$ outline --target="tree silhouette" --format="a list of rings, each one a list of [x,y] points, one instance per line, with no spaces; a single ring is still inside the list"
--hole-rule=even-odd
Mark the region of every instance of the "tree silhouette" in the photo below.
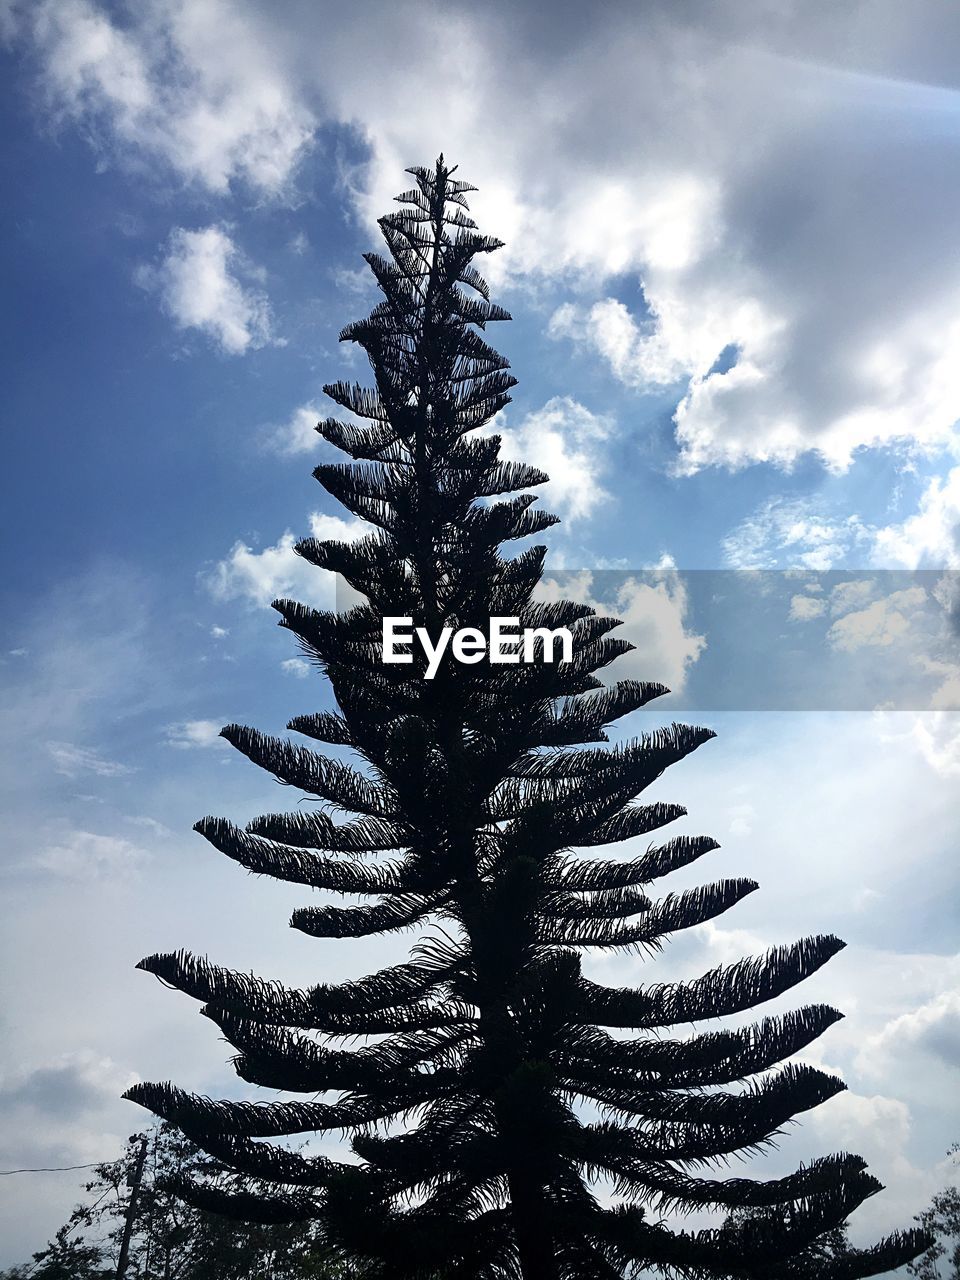
[[[929,1248],[908,1267],[910,1274],[920,1280],[960,1280],[960,1186],[953,1180],[933,1196],[931,1203],[916,1219],[930,1237]],[[960,1156],[960,1144],[953,1144],[946,1153],[953,1166],[952,1174],[955,1178]]]
[[[98,1164],[85,1187],[86,1195],[46,1247],[33,1254],[32,1262],[0,1272],[2,1280],[115,1280],[124,1232],[129,1231],[128,1262],[125,1273],[129,1280],[364,1280],[361,1272],[349,1268],[322,1243],[320,1223],[312,1222],[261,1225],[239,1222],[185,1205],[166,1188],[179,1175],[200,1175],[227,1189],[245,1185],[250,1181],[220,1168],[187,1140],[164,1123],[143,1134],[131,1135],[120,1158]],[[136,1177],[142,1143],[147,1157],[141,1164],[142,1182]],[[130,1185],[139,1183],[134,1197]]]
[[[651,900],[649,884],[718,847],[710,837],[679,835],[638,853],[637,842],[686,813],[678,804],[636,802],[662,772],[714,736],[708,729],[674,725],[610,746],[604,728],[667,691],[632,679],[604,685],[596,674],[632,646],[611,634],[619,623],[582,604],[537,599],[545,549],[535,545],[506,558],[503,544],[537,534],[556,522],[521,491],[548,478],[534,467],[501,461],[499,437],[481,430],[508,401],[514,377],[480,332],[508,314],[493,303],[472,260],[501,246],[467,216],[466,184],[440,158],[379,222],[390,256],[365,255],[384,297],[368,317],[342,331],[370,357],[376,388],[337,382],[324,390],[350,417],[323,421],[317,431],[354,461],[316,467],[319,483],[374,531],[356,542],[302,540],[296,551],[314,566],[341,575],[362,600],[347,611],[325,613],[285,599],[273,606],[330,683],[339,710],[297,717],[287,728],[333,749],[325,752],[232,724],[221,733],[255,764],[317,801],[316,807],[261,817],[242,829],[221,818],[203,818],[196,830],[245,869],[366,901],[364,905],[303,907],[290,924],[312,937],[360,937],[422,926],[408,961],[357,980],[296,991],[181,952],[148,957],[139,966],[197,999],[238,1052],[234,1066],[244,1081],[307,1098],[261,1102],[211,1101],[167,1084],[138,1084],[126,1095],[175,1125],[228,1168],[277,1184],[277,1194],[227,1193],[194,1180],[178,1188],[195,1205],[262,1222],[320,1218],[330,1239],[388,1277],[616,1277],[633,1265],[688,1276],[764,1275],[840,1223],[879,1186],[856,1156],[831,1155],[776,1181],[703,1178],[697,1168],[768,1144],[789,1119],[838,1093],[841,1080],[809,1066],[785,1062],[841,1016],[820,1004],[737,1029],[667,1039],[664,1029],[745,1011],[794,987],[843,947],[837,937],[815,936],[687,981],[610,989],[581,975],[583,947],[656,953],[667,935],[719,916],[758,886],[736,878]],[[443,627],[488,629],[490,617],[518,618],[521,628],[570,628],[575,647],[570,661],[513,663],[446,661],[429,681],[418,646],[405,666],[382,662],[382,618],[409,617],[436,642]],[[917,1254],[925,1239],[909,1231],[818,1275],[858,1277],[883,1271]],[[360,1163],[292,1152],[264,1138],[345,1130]],[[662,1219],[667,1210],[755,1208],[756,1212],[712,1230],[674,1231]],[[627,850],[619,859],[583,855],[610,844]],[[597,1197],[597,1178],[613,1181],[613,1204]]]

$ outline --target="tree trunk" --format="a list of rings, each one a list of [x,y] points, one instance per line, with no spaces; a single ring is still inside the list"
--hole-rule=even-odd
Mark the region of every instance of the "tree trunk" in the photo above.
[[[126,1213],[116,1273],[116,1280],[123,1280],[128,1265],[130,1244],[134,1222],[137,1198],[142,1179],[147,1152],[148,1139],[145,1134],[142,1139],[131,1180],[129,1197]]]
[[[534,1185],[527,1173],[513,1172],[508,1178],[515,1236],[523,1280],[557,1280],[558,1273],[550,1228],[546,1218],[543,1194],[540,1187]]]

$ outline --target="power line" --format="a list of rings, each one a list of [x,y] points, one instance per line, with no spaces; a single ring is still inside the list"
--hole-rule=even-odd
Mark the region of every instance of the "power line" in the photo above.
[[[95,1168],[104,1163],[110,1163],[106,1161],[99,1161],[94,1163],[69,1166],[26,1168],[7,1170],[0,1170],[0,1176],[10,1176],[16,1174],[27,1173],[50,1172],[71,1171]]]

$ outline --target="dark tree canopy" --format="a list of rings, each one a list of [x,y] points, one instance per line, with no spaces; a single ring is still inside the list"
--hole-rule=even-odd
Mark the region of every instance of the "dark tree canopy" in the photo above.
[[[170,1126],[160,1123],[147,1133],[131,1135],[120,1158],[97,1165],[85,1188],[86,1195],[46,1246],[33,1254],[31,1262],[0,1272],[0,1280],[116,1280],[122,1268],[124,1280],[365,1280],[361,1272],[348,1267],[325,1246],[321,1225],[315,1221],[269,1225],[250,1224],[193,1208],[171,1193],[167,1186],[185,1176],[201,1176],[227,1191],[250,1181],[219,1167]],[[121,1268],[124,1237],[127,1241],[126,1262]]]
[[[178,1187],[190,1203],[261,1223],[321,1219],[330,1240],[384,1277],[616,1278],[631,1267],[684,1276],[765,1276],[838,1225],[879,1186],[856,1155],[832,1155],[771,1181],[704,1172],[728,1156],[760,1150],[793,1118],[843,1089],[835,1075],[787,1061],[841,1016],[817,1004],[733,1030],[689,1031],[689,1025],[751,1009],[797,985],[844,946],[836,937],[814,936],[686,981],[617,990],[581,974],[582,948],[636,949],[654,957],[667,935],[717,917],[758,887],[751,879],[724,879],[694,890],[650,897],[652,883],[718,848],[710,837],[677,835],[637,851],[638,842],[686,813],[679,805],[639,799],[662,773],[715,735],[678,724],[609,746],[605,728],[667,691],[635,679],[603,684],[597,675],[631,646],[614,634],[619,622],[578,603],[537,600],[545,548],[534,545],[505,556],[504,547],[554,524],[526,491],[548,478],[534,467],[500,460],[498,436],[480,430],[507,404],[514,377],[482,333],[508,314],[492,302],[473,261],[501,243],[476,231],[461,182],[440,158],[435,169],[411,168],[414,184],[380,222],[388,255],[366,254],[384,300],[340,336],[366,350],[376,386],[334,383],[324,390],[349,416],[319,423],[319,434],[353,461],[316,467],[318,482],[373,530],[357,542],[302,540],[296,551],[314,566],[340,574],[364,601],[343,612],[321,612],[286,599],[273,606],[331,685],[338,709],[294,718],[292,742],[231,724],[222,735],[251,761],[317,803],[236,826],[224,818],[203,818],[196,830],[248,871],[360,899],[360,905],[302,907],[290,924],[313,937],[359,937],[422,926],[407,961],[358,980],[294,991],[181,952],[148,957],[139,966],[197,999],[236,1050],[235,1069],[244,1080],[294,1097],[262,1102],[211,1101],[168,1084],[138,1084],[127,1095],[173,1124],[228,1168],[274,1184],[277,1192],[226,1192],[194,1182]],[[419,648],[411,666],[382,663],[383,617],[410,617],[436,640],[443,626],[488,628],[491,616],[519,618],[521,627],[570,628],[573,660],[512,665],[446,663],[427,681]],[[816,1271],[836,1279],[881,1273],[916,1255],[925,1239],[910,1231]],[[337,1131],[347,1132],[359,1164],[299,1153],[262,1139]],[[664,1213],[708,1208],[729,1214],[717,1230],[673,1230]]]

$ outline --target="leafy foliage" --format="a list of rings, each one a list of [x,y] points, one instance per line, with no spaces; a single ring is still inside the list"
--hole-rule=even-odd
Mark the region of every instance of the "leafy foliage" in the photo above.
[[[706,1177],[701,1171],[731,1154],[762,1150],[792,1118],[843,1089],[834,1075],[786,1061],[840,1016],[817,1005],[736,1030],[684,1036],[683,1026],[750,1009],[793,988],[843,947],[837,938],[819,935],[710,972],[695,981],[619,989],[591,982],[580,972],[583,947],[655,955],[671,933],[717,917],[758,886],[733,878],[653,899],[651,884],[717,848],[708,837],[677,836],[638,853],[635,842],[684,815],[679,805],[638,801],[655,779],[714,736],[711,730],[675,724],[609,746],[607,726],[666,692],[653,682],[602,682],[597,675],[631,646],[614,634],[618,622],[578,603],[539,599],[543,546],[504,555],[504,545],[536,535],[555,523],[526,491],[547,479],[536,467],[504,462],[488,423],[510,399],[508,363],[483,337],[489,324],[507,319],[472,262],[500,245],[478,231],[467,210],[468,187],[439,159],[435,169],[411,168],[414,184],[380,222],[389,256],[366,254],[384,300],[340,335],[367,352],[375,387],[336,382],[324,390],[350,417],[320,422],[319,434],[353,461],[316,467],[316,480],[373,531],[356,542],[301,540],[296,551],[312,565],[342,575],[361,602],[339,613],[278,599],[274,609],[331,685],[338,710],[297,717],[288,728],[323,749],[230,724],[222,735],[250,760],[316,803],[239,826],[207,817],[196,828],[220,851],[252,872],[362,900],[356,905],[309,905],[293,913],[292,926],[314,937],[359,937],[419,927],[423,932],[405,963],[352,982],[294,990],[181,953],[148,956],[139,966],[196,999],[237,1050],[236,1071],[246,1082],[302,1097],[264,1102],[211,1101],[166,1084],[138,1084],[127,1095],[165,1119],[227,1168],[274,1184],[272,1194],[231,1190],[189,1177],[173,1180],[186,1203],[265,1223],[321,1221],[330,1239],[384,1277],[612,1277],[643,1266],[685,1276],[765,1275],[834,1229],[878,1186],[858,1157],[837,1154],[775,1181]],[[381,663],[382,617],[409,617],[436,642],[443,627],[486,629],[492,616],[517,618],[521,628],[569,628],[575,641],[570,662],[446,664],[428,681],[420,652],[408,666]],[[873,1275],[915,1256],[923,1237],[898,1234],[836,1275]],[[293,1151],[266,1139],[345,1130],[359,1164]],[[671,1210],[757,1208],[712,1230],[674,1231],[662,1218]],[[613,1184],[614,1204],[598,1199],[596,1178]],[[583,852],[613,845],[613,857]]]
[[[78,1206],[48,1245],[33,1255],[32,1263],[4,1272],[1,1280],[104,1280],[115,1275],[141,1140],[147,1138],[147,1153],[142,1181],[133,1202],[131,1243],[126,1280],[359,1280],[359,1274],[339,1260],[324,1242],[317,1222],[268,1226],[239,1222],[189,1206],[170,1191],[170,1181],[185,1177],[199,1178],[222,1191],[236,1193],[250,1184],[218,1167],[195,1146],[168,1125],[157,1125],[147,1135],[133,1134],[121,1158],[98,1165],[86,1186],[87,1200]]]
[[[930,1247],[908,1267],[909,1273],[921,1280],[960,1280],[960,1187],[954,1182],[935,1194],[929,1207],[916,1219],[922,1228],[931,1238]],[[948,1153],[955,1168],[960,1160],[960,1144],[954,1144]]]

